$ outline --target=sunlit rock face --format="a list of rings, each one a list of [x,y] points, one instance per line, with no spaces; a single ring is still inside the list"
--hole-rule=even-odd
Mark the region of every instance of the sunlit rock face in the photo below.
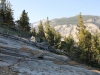
[[[75,17],[64,18],[66,17],[60,18],[58,18],[50,20],[50,25],[55,28],[56,31],[60,32],[62,36],[66,36],[66,37],[71,33],[76,41],[77,41],[77,38],[76,33],[78,32],[76,28],[77,28],[77,16],[73,16]],[[83,16],[83,20],[86,27],[92,34],[95,33],[100,32],[100,28],[99,30],[100,26],[100,16],[85,15],[84,15]],[[36,22],[32,24],[32,28],[33,27],[37,28],[39,24],[39,22]],[[46,21],[47,20],[43,20],[43,25]]]
[[[100,75],[100,72],[92,68],[87,67],[89,66],[84,65],[72,60],[68,57],[63,55],[59,55],[43,49],[38,48],[35,44],[32,45],[22,40],[22,41],[17,39],[14,37],[15,38],[10,37],[6,37],[7,35],[6,36],[0,35],[0,75]],[[48,46],[46,45],[42,43],[44,46]],[[40,44],[38,43],[38,45],[42,45]],[[23,39],[26,40],[28,39]]]

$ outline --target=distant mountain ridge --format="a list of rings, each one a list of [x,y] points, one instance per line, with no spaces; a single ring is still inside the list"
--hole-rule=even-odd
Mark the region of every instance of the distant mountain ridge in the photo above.
[[[49,22],[51,22],[51,25],[60,25],[71,24],[75,24],[76,26],[77,22],[77,16],[73,16],[75,17],[64,18],[66,17],[63,18],[53,19]],[[99,25],[100,25],[100,20],[100,16],[96,16],[88,15],[84,15],[82,16],[83,18],[84,23],[85,22],[90,22],[95,23]],[[99,21],[96,20],[98,20],[99,18]]]
[[[68,36],[70,32],[71,32],[71,33],[75,39],[76,38],[77,38],[76,34],[77,30],[76,29],[77,25],[77,21],[78,17],[76,16],[72,17],[66,18],[65,17],[61,18],[57,18],[50,20],[50,25],[54,27],[56,31],[60,32],[62,36]],[[96,33],[97,31],[100,32],[100,28],[99,30],[100,26],[100,16],[86,15],[82,15],[83,20],[86,27],[91,33]],[[39,25],[39,21],[37,22],[36,23],[31,26],[33,27],[37,27]],[[46,20],[43,20],[43,24],[44,24]]]
[[[50,20],[50,23],[51,25],[77,24],[77,18],[78,18],[77,16],[69,17],[67,18],[67,17],[62,17],[62,18],[55,18],[55,19]],[[82,17],[84,22],[93,22],[93,23],[97,23],[98,25],[100,25],[100,16],[93,16],[93,15],[82,15]],[[39,21],[38,22],[34,22],[33,25],[39,23]],[[42,21],[45,22],[45,19],[43,19]],[[98,19],[98,20],[97,19]],[[97,20],[97,21],[96,20]]]

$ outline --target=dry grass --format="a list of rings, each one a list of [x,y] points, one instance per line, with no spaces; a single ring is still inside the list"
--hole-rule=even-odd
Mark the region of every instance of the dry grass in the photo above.
[[[34,50],[33,53],[34,56],[39,54],[40,52],[38,50]]]
[[[33,51],[33,56],[40,54],[43,55],[49,54],[47,52],[43,52],[36,50]]]
[[[66,65],[66,63],[61,61],[56,61],[58,60],[54,61],[55,64],[62,65]]]
[[[100,71],[96,70],[90,70],[93,72],[100,73]]]
[[[32,50],[31,49],[23,46],[23,47],[20,48],[20,50],[23,50],[28,52]]]
[[[48,54],[46,52],[42,52],[37,50],[34,50],[33,53],[33,55],[37,55],[41,53],[42,54]]]
[[[75,61],[70,61],[72,62],[68,62],[68,64],[73,66],[76,65],[80,64]]]

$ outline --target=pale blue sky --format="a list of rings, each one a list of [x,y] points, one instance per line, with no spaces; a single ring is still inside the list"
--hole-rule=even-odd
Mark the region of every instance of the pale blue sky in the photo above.
[[[76,15],[80,13],[78,12],[82,12],[83,15],[95,15],[100,16],[100,0],[9,0],[13,6],[12,7],[14,11],[14,15],[15,19],[19,18],[21,14],[24,9],[28,12],[28,17],[29,15],[30,21],[31,23],[44,19],[46,19],[47,15],[49,18],[50,19],[65,17],[71,17]]]

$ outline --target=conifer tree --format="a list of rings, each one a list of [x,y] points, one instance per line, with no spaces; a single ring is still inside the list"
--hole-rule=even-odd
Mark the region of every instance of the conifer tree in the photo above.
[[[29,18],[27,14],[29,13],[26,13],[25,9],[24,11],[23,9],[22,14],[20,18],[20,29],[23,31],[30,31],[29,20]]]
[[[47,41],[53,46],[54,44],[54,34],[52,33],[54,29],[50,27],[49,21],[47,16],[47,19],[45,25],[45,36]]]
[[[100,64],[100,40],[98,34],[97,36],[97,32],[96,34],[92,35],[92,37],[91,44],[92,42],[91,51],[92,55],[91,56],[91,61],[93,62],[97,62],[95,63]]]
[[[6,7],[5,20],[5,24],[6,22],[8,26],[12,28],[16,27],[14,26],[14,22],[13,19],[14,21],[13,14],[13,10],[12,10],[10,2],[7,1]]]
[[[38,37],[40,38],[40,42],[44,41],[45,40],[45,36],[44,29],[42,23],[42,21],[40,21],[40,23],[38,27]]]
[[[61,34],[59,32],[55,31],[54,36],[54,43],[56,44],[60,42],[61,40]]]
[[[12,28],[13,26],[14,28],[14,23],[13,19],[14,21],[13,14],[13,10],[12,10],[10,2],[5,0],[0,0],[0,20],[1,18],[3,22],[1,22],[7,25]]]
[[[54,28],[50,26],[49,21],[47,16],[47,20],[45,24],[45,35],[46,39],[51,45],[56,47],[57,48],[58,48],[59,44],[61,40],[61,36],[59,32],[56,32]]]
[[[5,15],[6,11],[5,13],[6,9],[6,0],[0,0],[0,16],[3,20],[3,23],[5,23]]]
[[[74,44],[74,40],[72,35],[71,34],[70,32],[69,36],[64,38],[64,40],[66,43],[66,48],[65,48],[67,53],[68,53],[72,52],[70,50],[71,48]]]
[[[87,61],[88,64],[88,62],[91,58],[90,59],[91,51],[91,34],[86,28],[82,19],[81,12],[78,16],[78,24],[77,28],[78,32],[79,46],[80,49],[82,53],[80,55],[80,59],[85,60],[83,61]]]
[[[59,48],[61,41],[61,34],[59,32],[55,31],[54,34],[54,44],[56,47],[56,48],[60,49]]]

